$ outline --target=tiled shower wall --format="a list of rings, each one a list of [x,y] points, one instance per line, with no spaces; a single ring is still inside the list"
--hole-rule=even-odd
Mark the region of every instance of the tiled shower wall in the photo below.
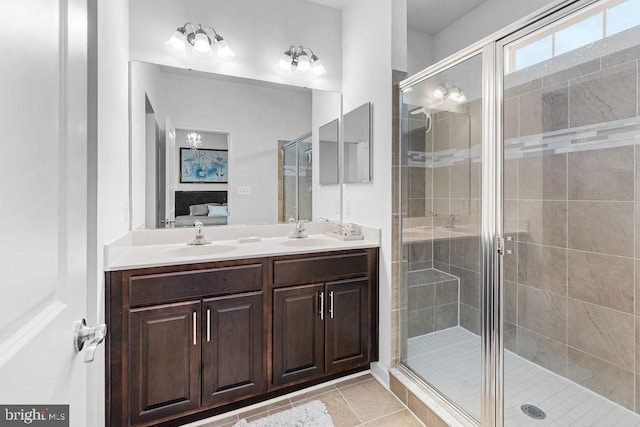
[[[481,271],[479,234],[480,226],[480,153],[482,129],[481,124],[481,100],[476,100],[459,106],[459,112],[442,111],[434,114],[431,129],[427,132],[425,127],[426,119],[424,114],[408,114],[408,132],[403,136],[406,146],[403,170],[405,207],[407,214],[403,221],[403,229],[425,226],[444,227],[452,214],[454,219],[454,230],[464,230],[468,235],[428,241],[407,243],[403,247],[411,284],[408,290],[408,297],[413,306],[420,306],[421,310],[408,308],[408,336],[411,337],[441,329],[443,325],[452,326],[451,321],[455,309],[457,323],[475,333],[479,332]],[[418,271],[432,268],[452,275],[459,280],[456,305],[438,307],[438,285],[426,280],[416,281]],[[422,288],[433,289],[434,294],[426,298]]]
[[[636,145],[640,140],[639,100],[638,92],[640,45],[620,52],[591,60],[556,73],[514,84],[518,73],[505,79],[505,165],[504,194],[505,231],[515,239],[507,246],[512,252],[505,261],[505,346],[523,357],[572,380],[630,409],[640,412],[640,301],[636,296],[640,283],[640,151]]]

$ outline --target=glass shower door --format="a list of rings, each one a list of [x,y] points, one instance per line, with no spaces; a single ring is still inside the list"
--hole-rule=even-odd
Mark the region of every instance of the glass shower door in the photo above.
[[[640,128],[638,85],[640,49],[640,0],[597,2],[534,31],[518,35],[503,46],[503,102],[504,178],[503,231],[507,238],[504,262],[504,420],[506,426],[521,426],[542,418],[540,425],[566,426],[575,425],[640,425],[640,406],[638,333],[639,329],[637,295],[640,221],[638,181]]]
[[[482,284],[481,218],[482,92],[482,55],[477,54],[402,91],[402,130],[403,138],[401,158],[402,213],[401,251],[402,255],[401,362],[456,406],[461,408],[471,417],[479,421],[481,414],[481,327],[480,323]]]

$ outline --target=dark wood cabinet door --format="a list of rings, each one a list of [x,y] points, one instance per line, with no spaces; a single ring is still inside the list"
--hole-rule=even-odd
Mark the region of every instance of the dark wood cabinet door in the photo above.
[[[326,283],[326,289],[328,300],[327,305],[326,328],[326,369],[328,373],[340,371],[359,366],[369,362],[370,332],[370,313],[368,299],[368,292],[369,284],[367,278]]]
[[[200,355],[201,347],[199,330],[201,301],[186,302],[130,311],[129,340],[129,387],[130,423],[134,424],[146,422],[196,409],[200,404]]]
[[[326,294],[322,302],[321,297],[324,292],[324,284],[273,289],[273,383],[278,385],[303,379],[324,373],[324,326],[321,314],[321,302],[326,303]]]
[[[202,405],[220,405],[264,392],[266,387],[266,382],[263,376],[264,354],[263,347],[262,292],[203,300],[202,349],[203,364]]]

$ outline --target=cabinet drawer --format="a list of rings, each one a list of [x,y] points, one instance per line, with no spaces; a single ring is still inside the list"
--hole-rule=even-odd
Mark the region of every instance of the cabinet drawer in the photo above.
[[[273,281],[274,285],[285,285],[322,282],[328,280],[332,280],[357,276],[366,276],[368,272],[368,254],[364,252],[338,255],[324,256],[287,260],[278,260],[274,261],[273,272]]]
[[[181,272],[136,276],[129,278],[129,295],[131,307],[177,301],[186,299],[262,290],[262,264],[248,265]]]

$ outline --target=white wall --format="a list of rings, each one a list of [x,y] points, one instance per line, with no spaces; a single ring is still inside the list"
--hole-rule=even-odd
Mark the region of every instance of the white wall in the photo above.
[[[136,0],[131,2],[130,46],[132,59],[198,70],[276,82],[287,82],[309,87],[337,91],[341,91],[341,15],[339,10],[310,2],[297,0],[241,0],[227,1],[195,0],[184,1],[168,0]],[[164,44],[174,31],[188,21],[214,27],[226,40],[236,56],[230,60],[220,61],[215,57],[203,59],[194,56],[189,52],[184,56],[172,52]],[[328,72],[323,76],[312,81],[294,80],[278,72],[275,65],[291,44],[308,46],[318,55]]]
[[[426,68],[434,63],[433,58],[433,36],[429,34],[413,30],[407,30],[407,48],[408,52],[407,63],[407,72],[409,76],[414,74]]]
[[[163,72],[163,86],[162,103],[164,111],[171,117],[176,129],[195,129],[229,133],[229,186],[228,203],[231,214],[229,224],[258,223],[277,223],[278,172],[277,167],[278,140],[291,140],[299,137],[311,130],[312,91],[294,87],[230,82],[207,77],[197,77]],[[237,186],[249,186],[251,194],[247,196],[237,194]]]
[[[180,183],[180,148],[190,148],[186,140],[188,132],[197,131],[201,136],[202,144],[200,148],[207,149],[228,150],[228,134],[224,133],[220,133],[206,132],[195,129],[176,129],[176,140],[175,163],[176,179],[177,177],[176,191],[228,191],[228,184],[206,184],[202,183],[196,184],[186,184]]]
[[[319,148],[319,128],[331,121],[341,116],[341,94],[336,92],[332,92],[313,90],[312,97],[312,152],[315,154],[312,159],[312,168],[314,172],[312,178],[312,185],[313,189],[312,200],[313,217],[314,219],[320,216],[334,220],[340,220],[340,184],[320,185],[319,178],[320,163]],[[333,160],[323,159],[325,161],[338,161],[338,159]]]
[[[546,6],[556,1],[546,0],[529,0],[525,1],[503,0],[488,0],[433,36],[433,54],[432,63],[437,62],[475,42]]]
[[[392,3],[392,20],[391,24],[392,38],[392,53],[391,69],[405,71],[407,70],[408,51],[407,16],[407,0],[394,0]]]
[[[372,102],[373,132],[371,145],[373,150],[373,180],[367,184],[343,184],[343,216],[345,220],[382,228],[380,259],[379,294],[380,332],[379,338],[380,352],[380,362],[372,367],[383,379],[387,379],[391,356],[391,332],[390,328],[391,320],[391,221],[392,217],[391,196],[392,111],[391,107],[392,83],[392,0],[349,0],[343,10],[343,109],[345,113],[368,101]]]

